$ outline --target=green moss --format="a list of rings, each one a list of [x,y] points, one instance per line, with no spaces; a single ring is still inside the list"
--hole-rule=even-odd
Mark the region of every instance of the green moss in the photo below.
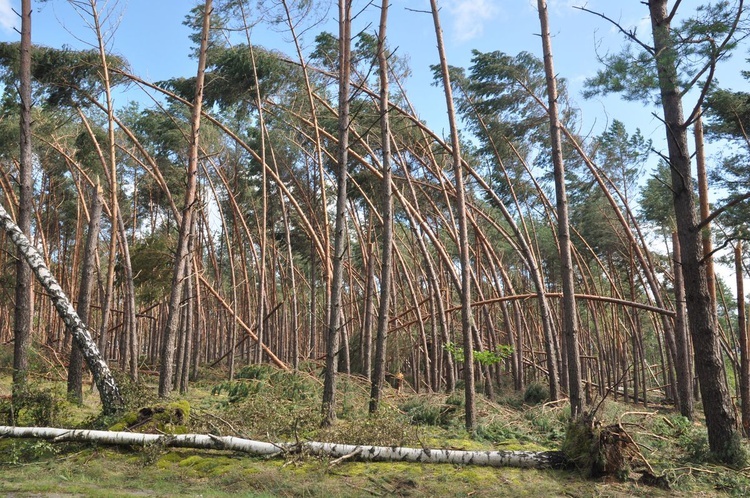
[[[190,467],[194,466],[203,460],[202,456],[194,455],[180,461],[178,464],[179,467]]]
[[[181,412],[183,416],[181,416],[183,423],[186,423],[189,419],[191,409],[189,401],[183,399],[169,403],[166,408],[168,413],[172,413],[174,417],[178,417]]]
[[[139,418],[137,412],[127,412],[121,416],[119,420],[108,428],[109,431],[122,431],[134,425],[138,422]]]

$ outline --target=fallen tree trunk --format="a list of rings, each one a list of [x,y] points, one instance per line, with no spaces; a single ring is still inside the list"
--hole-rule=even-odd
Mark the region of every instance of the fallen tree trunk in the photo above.
[[[73,339],[78,346],[93,377],[100,394],[104,414],[114,414],[123,404],[122,397],[114,377],[87,329],[58,283],[46,265],[44,259],[11,218],[5,209],[0,204],[0,229],[4,230],[7,235],[26,261],[42,286],[49,294],[59,315],[72,335]]]
[[[196,434],[167,435],[89,430],[77,430],[37,427],[20,427],[0,426],[0,437],[32,438],[50,440],[54,442],[91,442],[110,445],[144,445],[157,443],[166,447],[226,450],[243,452],[256,456],[286,456],[292,454],[308,454],[338,458],[344,457],[367,461],[401,461],[427,463],[444,463],[501,467],[538,468],[560,468],[566,466],[566,460],[560,451],[475,451],[354,445],[316,442],[286,443],[270,443],[229,436],[220,436]]]

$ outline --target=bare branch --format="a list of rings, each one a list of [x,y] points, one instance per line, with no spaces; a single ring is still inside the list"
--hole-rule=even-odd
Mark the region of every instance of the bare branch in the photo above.
[[[627,30],[621,24],[602,13],[591,10],[584,6],[574,6],[573,8],[595,15],[609,22],[628,38],[640,46],[649,53],[653,55],[655,54],[655,49],[640,40],[636,34],[636,29]]]

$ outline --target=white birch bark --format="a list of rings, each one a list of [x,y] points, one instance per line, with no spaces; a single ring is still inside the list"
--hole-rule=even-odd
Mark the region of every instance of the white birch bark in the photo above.
[[[326,456],[333,458],[348,457],[364,461],[394,461],[428,463],[448,463],[456,465],[474,465],[498,467],[535,468],[557,468],[565,466],[565,460],[560,451],[472,451],[420,448],[355,445],[318,442],[288,443],[271,443],[234,437],[196,434],[168,435],[88,430],[74,430],[54,428],[0,426],[0,437],[32,438],[50,440],[54,442],[92,442],[111,445],[143,445],[157,443],[170,447],[239,451],[256,456],[282,456],[298,453]]]
[[[103,359],[94,341],[62,289],[46,265],[42,257],[26,236],[21,231],[4,208],[0,204],[0,226],[6,233],[30,267],[40,283],[49,294],[58,313],[72,334],[74,340],[82,352],[87,365],[93,376],[101,398],[103,411],[108,414],[114,413],[123,403],[118,387],[107,364]]]

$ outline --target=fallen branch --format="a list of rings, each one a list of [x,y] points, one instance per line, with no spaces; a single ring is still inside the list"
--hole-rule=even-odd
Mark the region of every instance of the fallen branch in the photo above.
[[[475,465],[499,467],[536,468],[560,468],[566,466],[566,460],[560,451],[469,451],[438,449],[352,445],[317,442],[283,443],[270,443],[229,436],[193,434],[168,435],[88,430],[74,430],[54,428],[0,426],[0,437],[32,438],[50,440],[54,442],[91,442],[110,445],[147,445],[157,443],[165,447],[226,450],[242,452],[257,456],[272,457],[304,452],[308,454],[346,459],[351,458],[367,461],[400,461],[430,463],[448,463],[458,465]]]

